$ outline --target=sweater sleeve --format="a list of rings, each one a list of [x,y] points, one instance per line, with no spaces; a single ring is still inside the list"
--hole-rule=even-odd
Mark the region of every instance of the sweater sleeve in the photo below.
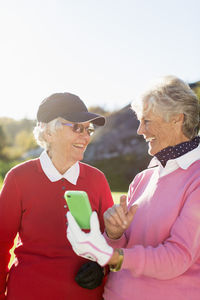
[[[104,236],[107,242],[113,249],[120,248],[125,248],[127,244],[127,240],[125,234],[124,234],[118,239],[111,239],[107,236],[106,232],[104,232]]]
[[[12,171],[6,176],[2,190],[0,194],[0,299],[5,299],[4,296],[6,288],[6,279],[8,272],[8,267],[10,256],[9,250],[13,247],[15,237],[18,231],[20,223],[21,216],[20,195],[19,191],[18,191],[14,176]]]
[[[172,279],[184,273],[200,256],[200,197],[199,199],[200,191],[200,187],[198,187],[190,193],[179,215],[171,228],[170,235],[167,239],[155,247],[149,246],[145,247],[141,245],[136,245],[128,249],[124,249],[124,259],[122,267],[124,269],[128,269],[132,272],[133,276],[139,276],[143,275],[162,280]]]

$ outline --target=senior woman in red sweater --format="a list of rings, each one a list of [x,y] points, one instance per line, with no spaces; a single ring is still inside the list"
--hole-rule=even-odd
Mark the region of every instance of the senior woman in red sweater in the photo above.
[[[93,113],[89,113],[83,101],[75,95],[68,93],[58,93],[52,95],[44,100],[39,107],[37,115],[38,124],[34,130],[35,138],[44,150],[39,158],[25,162],[10,170],[6,176],[0,196],[0,299],[15,300],[34,300],[38,299],[59,300],[69,300],[73,299],[92,300],[102,299],[103,287],[102,279],[104,275],[101,267],[96,264],[78,256],[74,253],[69,243],[66,239],[66,214],[68,210],[64,197],[65,190],[82,190],[87,192],[93,210],[97,211],[100,222],[101,231],[104,231],[103,214],[113,203],[108,183],[103,173],[92,167],[80,162],[90,141],[90,137],[94,130],[94,125],[103,126],[105,122],[104,117]],[[16,258],[10,270],[8,270],[10,255],[9,251],[12,247],[16,233],[20,237],[15,252]]]

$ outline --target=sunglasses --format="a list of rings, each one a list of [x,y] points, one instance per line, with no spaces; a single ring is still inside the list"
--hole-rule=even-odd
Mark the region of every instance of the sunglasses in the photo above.
[[[79,134],[84,132],[84,129],[90,137],[92,134],[93,136],[94,130],[93,124],[91,124],[87,127],[84,127],[82,124],[74,123],[75,124],[67,123],[62,123],[62,125],[72,127],[73,132],[74,132]]]

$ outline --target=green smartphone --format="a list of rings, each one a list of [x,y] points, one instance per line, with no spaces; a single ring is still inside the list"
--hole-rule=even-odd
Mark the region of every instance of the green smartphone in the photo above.
[[[66,191],[64,195],[66,201],[69,209],[71,213],[79,225],[81,229],[90,229],[90,217],[92,213],[91,205],[90,204],[87,193],[83,191],[79,191],[69,190],[70,191]]]

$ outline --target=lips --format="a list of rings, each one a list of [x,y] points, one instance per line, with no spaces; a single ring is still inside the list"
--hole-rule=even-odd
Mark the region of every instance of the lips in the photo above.
[[[73,145],[75,148],[84,149],[86,146],[83,144],[73,144]]]

